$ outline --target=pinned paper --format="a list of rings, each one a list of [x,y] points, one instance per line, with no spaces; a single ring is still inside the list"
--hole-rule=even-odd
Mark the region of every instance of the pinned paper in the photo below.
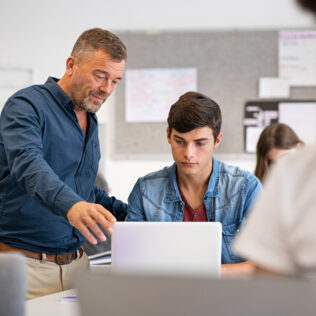
[[[286,98],[290,97],[290,81],[286,79],[281,78],[267,77],[263,77],[259,79],[259,97],[262,98]]]
[[[279,38],[279,77],[290,80],[292,86],[316,86],[316,30],[305,30],[303,31],[299,30],[297,31],[279,31]]]
[[[279,122],[284,123],[290,126],[302,140],[306,143],[312,143],[316,141],[316,102],[293,102],[289,103],[285,102],[279,103]]]
[[[130,69],[126,71],[126,97],[125,110],[126,122],[132,123],[139,122],[166,122],[171,105],[175,103],[182,94],[188,91],[197,91],[197,68],[155,68],[153,69]]]
[[[246,128],[246,152],[251,153],[255,153],[258,140],[262,131],[263,131],[263,127],[255,127],[251,126]]]

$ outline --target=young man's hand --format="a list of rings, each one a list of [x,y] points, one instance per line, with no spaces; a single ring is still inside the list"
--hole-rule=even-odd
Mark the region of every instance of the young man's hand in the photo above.
[[[67,219],[69,220],[70,224],[77,228],[88,241],[93,244],[98,244],[96,239],[91,232],[92,231],[97,237],[101,241],[105,241],[106,237],[105,236],[96,223],[100,224],[110,235],[113,231],[112,224],[116,222],[116,218],[107,210],[103,206],[99,204],[89,203],[84,201],[80,201],[73,205],[69,210],[67,214]]]

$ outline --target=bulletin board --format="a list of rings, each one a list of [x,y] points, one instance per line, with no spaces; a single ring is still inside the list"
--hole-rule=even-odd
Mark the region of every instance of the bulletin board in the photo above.
[[[260,31],[237,31],[205,31],[183,32],[124,32],[118,34],[127,47],[128,51],[127,69],[160,68],[175,68],[192,67],[197,69],[197,91],[209,96],[218,103],[222,111],[223,120],[222,129],[223,135],[222,142],[217,150],[217,154],[245,154],[244,139],[244,107],[247,101],[258,99],[258,81],[260,77],[278,77],[278,30]],[[167,155],[171,152],[166,139],[166,123],[128,123],[125,119],[125,84],[124,77],[116,91],[114,123],[114,140],[113,157],[122,157]],[[291,88],[291,99],[307,100],[316,99],[316,87],[300,88]]]
[[[245,152],[250,153],[255,153],[257,142],[261,133],[266,126],[276,123],[283,123],[289,125],[303,142],[307,144],[312,143],[316,141],[316,100],[289,100],[284,99],[280,100],[274,100],[266,101],[262,100],[256,101],[249,101],[245,103],[244,124],[244,138]]]

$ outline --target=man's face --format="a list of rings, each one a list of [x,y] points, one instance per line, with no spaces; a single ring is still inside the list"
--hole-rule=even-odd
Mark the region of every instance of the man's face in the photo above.
[[[71,80],[69,90],[69,94],[76,107],[91,113],[96,113],[101,106],[114,90],[118,83],[122,77],[125,65],[125,60],[118,62],[112,60],[108,53],[102,50],[97,50],[83,57],[79,61],[74,57],[69,57],[74,59],[72,67],[70,68]]]
[[[167,130],[168,141],[171,146],[173,157],[176,163],[178,173],[189,176],[195,176],[204,175],[205,173],[210,174],[212,167],[212,158],[214,150],[219,145],[222,135],[220,132],[215,142],[214,139],[212,128],[206,126],[206,127],[197,128],[189,132],[181,133],[172,128],[170,137],[169,135],[169,131]]]

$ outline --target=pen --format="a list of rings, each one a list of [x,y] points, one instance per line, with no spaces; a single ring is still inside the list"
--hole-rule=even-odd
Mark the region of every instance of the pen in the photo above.
[[[61,297],[61,301],[64,302],[78,302],[78,296],[76,295],[70,295],[72,296],[67,296]]]

